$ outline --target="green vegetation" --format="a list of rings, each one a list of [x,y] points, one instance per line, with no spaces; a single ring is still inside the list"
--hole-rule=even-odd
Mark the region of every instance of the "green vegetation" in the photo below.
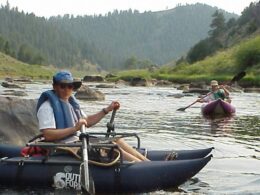
[[[211,25],[210,24],[211,29],[208,33],[209,37],[201,41],[193,46],[188,53],[186,59],[189,63],[193,63],[197,61],[202,60],[206,57],[213,54],[218,50],[222,48],[223,48],[223,44],[221,43],[221,39],[226,29],[225,26],[225,19],[223,13],[222,13],[217,10],[212,16],[213,18]]]
[[[10,8],[9,2],[0,8],[0,65],[0,77],[12,76],[50,79],[51,75],[58,69],[67,69],[71,70],[76,77],[81,77],[94,73],[102,74],[105,70],[120,70],[125,69],[129,71],[122,71],[112,80],[123,79],[128,81],[135,77],[141,77],[147,79],[163,79],[181,83],[195,81],[208,81],[212,79],[223,81],[229,80],[240,71],[246,71],[247,75],[240,83],[247,85],[260,85],[260,59],[260,15],[255,13],[260,13],[260,2],[251,3],[249,7],[244,10],[241,17],[236,19],[234,15],[219,11],[209,6],[200,4],[180,6],[173,9],[159,12],[150,12],[140,13],[136,11],[115,11],[104,16],[79,16],[67,15],[49,18],[37,17],[33,14],[19,12],[17,8]],[[181,58],[176,62],[172,62],[159,68],[158,64],[163,64],[177,57]],[[187,55],[180,57],[190,49]],[[34,65],[36,64],[43,64],[46,66]],[[48,64],[53,64],[57,69],[53,67]]]
[[[128,68],[132,65],[139,68],[145,66],[150,63],[155,64],[163,64],[175,58],[179,57],[198,41],[204,38],[207,34],[211,20],[211,16],[217,9],[203,4],[179,6],[173,9],[159,12],[149,12],[141,13],[130,9],[126,11],[121,11],[115,10],[104,15],[86,16],[79,16],[67,15],[48,18],[38,17],[31,13],[20,12],[17,8],[11,8],[7,0],[7,5],[0,7],[0,51],[1,49],[1,36],[5,43],[3,52],[29,64],[51,64],[61,68],[71,68],[77,65],[83,65],[86,60],[93,64],[97,64],[105,70],[111,70]],[[233,17],[237,17],[237,15],[225,12],[224,15],[226,19]],[[137,59],[138,63],[131,64],[131,56]]]
[[[208,32],[208,36],[206,39],[202,40],[193,46],[188,53],[185,60],[190,63],[194,63],[197,61],[202,60],[208,56],[212,55],[216,52],[224,48],[228,48],[233,45],[244,39],[253,35],[258,34],[260,27],[260,15],[255,13],[260,13],[260,0],[259,2],[251,3],[248,7],[244,9],[241,16],[237,20],[232,18],[225,23],[225,18],[223,14],[217,10],[212,16],[213,18],[210,26],[211,30]],[[244,63],[243,59],[238,63]],[[182,61],[184,60],[184,57],[181,57]],[[247,52],[252,53],[252,50]]]
[[[208,32],[208,37],[194,45],[190,50],[187,55],[180,58],[176,63],[174,62],[155,71],[151,72],[147,70],[143,70],[137,75],[137,70],[135,71],[120,73],[118,79],[132,78],[138,76],[145,78],[151,78],[168,80],[180,83],[204,81],[208,82],[213,79],[221,81],[227,81],[233,78],[233,76],[242,71],[246,71],[247,75],[244,79],[238,83],[244,86],[260,86],[260,37],[259,33],[260,29],[260,15],[255,13],[260,13],[260,2],[251,3],[243,12],[241,17],[237,19],[232,18],[225,23],[225,19],[223,13],[216,11],[212,16],[213,18],[210,26],[211,28]]]
[[[28,77],[34,79],[51,79],[52,76],[55,71],[55,69],[51,67],[36,65],[31,65],[18,61],[15,59],[0,52],[0,78],[11,77]]]
[[[255,65],[260,64],[260,36],[257,37],[241,45],[238,50],[235,57],[236,57],[236,61],[238,65],[239,65],[241,69],[247,69],[254,68]],[[258,71],[260,71],[259,69]]]
[[[242,42],[228,49],[217,52],[214,56],[208,57],[205,59],[192,64],[187,63],[185,61],[176,66],[170,65],[161,68],[151,73],[148,69],[142,71],[138,70],[126,71],[118,73],[118,77],[115,79],[127,79],[135,77],[140,77],[149,79],[151,78],[168,80],[179,83],[191,82],[204,81],[208,82],[213,79],[216,79],[220,81],[226,81],[231,80],[233,76],[242,71],[246,71],[247,75],[240,82],[240,84],[248,86],[260,86],[260,35]]]
[[[32,64],[34,65],[24,63],[13,58],[5,54],[0,52],[0,78],[11,77],[19,78],[20,77],[26,77],[34,79],[47,80],[51,80],[54,73],[60,69],[56,68],[52,66],[44,66],[38,65]],[[82,78],[87,75],[90,74],[103,74],[103,72],[98,72],[98,67],[87,62],[85,62],[85,64],[81,66],[76,66],[72,68],[68,69],[69,68],[63,68],[72,72],[74,77],[77,78]]]

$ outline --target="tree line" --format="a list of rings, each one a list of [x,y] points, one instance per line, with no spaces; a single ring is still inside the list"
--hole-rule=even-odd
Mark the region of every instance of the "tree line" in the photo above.
[[[226,48],[236,43],[240,40],[250,36],[255,33],[258,33],[260,29],[260,1],[252,3],[247,7],[243,11],[241,16],[237,19],[233,18],[229,19],[226,23],[225,18],[223,13],[217,10],[212,16],[212,21],[210,25],[211,29],[208,32],[208,37],[200,41],[191,48],[188,53],[185,60],[191,64],[200,60],[202,60],[208,56],[212,55],[218,51],[218,50]],[[179,61],[179,63],[184,60],[183,56]]]
[[[83,66],[86,61],[99,65],[104,69],[121,69],[135,67],[144,67],[159,64],[163,64],[186,53],[188,49],[198,41],[206,37],[210,28],[211,16],[216,10],[216,8],[201,4],[179,6],[174,9],[158,12],[150,12],[140,13],[136,10],[118,11],[110,12],[105,15],[83,16],[78,16],[68,15],[52,17],[48,19],[36,16],[32,13],[25,13],[17,8],[11,8],[8,2],[0,10],[0,49],[5,53],[25,62],[32,64],[52,64],[59,67],[69,67],[77,65]],[[237,15],[224,12],[224,17],[228,19]]]

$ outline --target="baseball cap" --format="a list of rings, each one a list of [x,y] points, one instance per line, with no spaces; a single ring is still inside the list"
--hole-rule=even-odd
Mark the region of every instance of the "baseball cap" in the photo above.
[[[58,72],[53,76],[53,84],[65,83],[66,84],[73,84],[73,89],[75,90],[79,88],[80,88],[80,87],[82,83],[81,81],[75,81],[72,76],[72,75],[69,71],[63,70]]]

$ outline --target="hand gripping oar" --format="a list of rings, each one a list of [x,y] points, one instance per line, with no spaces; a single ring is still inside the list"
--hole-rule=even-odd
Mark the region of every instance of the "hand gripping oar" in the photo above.
[[[230,82],[229,81],[228,85],[232,85],[233,83],[242,79],[246,74],[246,72],[242,71],[244,72],[241,72],[234,76]],[[184,111],[188,108],[195,104],[196,102],[197,104],[197,100],[195,101],[189,105],[185,107],[177,109],[177,111]],[[214,92],[210,92],[212,93],[209,93],[200,99],[203,99],[212,94]]]
[[[94,182],[90,174],[88,164],[88,147],[86,135],[85,125],[82,125],[81,130],[82,135],[83,133],[82,140],[82,153],[83,161],[80,166],[80,172],[81,184],[82,192],[85,194],[91,195],[95,194],[95,191]]]
[[[111,131],[114,131],[114,120],[117,109],[118,110],[120,106],[119,102],[118,104],[117,102],[113,110],[111,117],[110,122],[107,123],[107,131],[108,135],[107,133],[106,137],[109,137],[109,133],[111,133]]]

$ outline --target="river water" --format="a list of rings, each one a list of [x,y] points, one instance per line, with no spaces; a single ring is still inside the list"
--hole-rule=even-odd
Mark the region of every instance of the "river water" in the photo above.
[[[226,118],[211,120],[202,117],[200,111],[200,103],[197,103],[184,111],[177,111],[178,108],[184,107],[190,104],[198,98],[196,94],[179,98],[173,96],[182,92],[172,87],[137,87],[121,86],[117,88],[109,88],[97,89],[106,94],[106,101],[80,101],[84,111],[88,114],[92,114],[100,110],[107,105],[113,100],[118,100],[121,104],[121,108],[117,111],[115,119],[115,128],[116,132],[138,133],[141,139],[141,146],[150,149],[197,149],[210,147],[214,147],[213,158],[207,166],[203,168],[199,174],[179,187],[178,192],[183,193],[214,194],[260,194],[260,94],[256,93],[232,93],[232,102],[236,109],[236,115],[230,118]],[[35,84],[28,84],[25,91],[31,95],[27,98],[37,98],[44,89],[50,89],[51,85]],[[110,118],[109,114],[101,122],[91,129],[93,132],[106,132],[106,124]],[[169,192],[160,191],[151,194],[170,194],[175,192]],[[134,144],[133,140],[128,141]],[[13,192],[10,188],[8,192]]]

